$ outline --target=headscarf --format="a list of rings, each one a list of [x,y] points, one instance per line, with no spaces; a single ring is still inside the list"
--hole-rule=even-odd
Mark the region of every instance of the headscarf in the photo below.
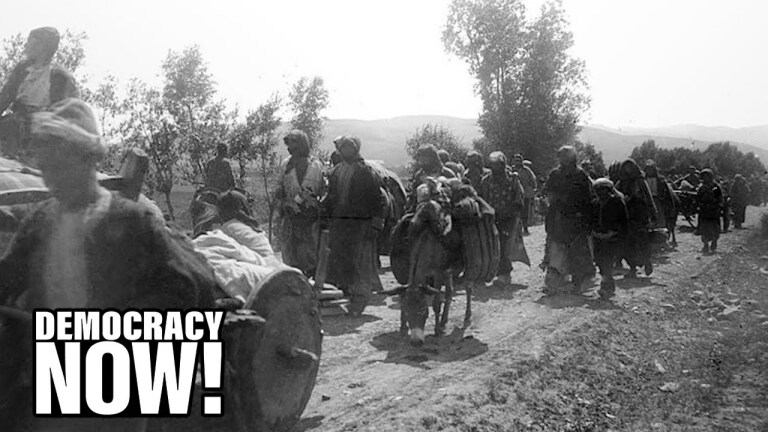
[[[558,160],[561,155],[568,155],[568,167],[571,168],[576,166],[577,160],[577,152],[573,146],[562,146],[557,152]]]
[[[468,152],[466,158],[466,164],[468,169],[474,167],[478,168],[482,168],[483,164],[483,158],[482,154],[477,151],[473,150]]]
[[[651,168],[653,169],[653,173],[652,176],[654,176],[654,177],[658,175],[658,171],[656,162],[652,159],[648,159],[645,163],[645,167],[646,169]]]
[[[83,101],[75,98],[69,98],[60,101],[51,106],[48,111],[43,111],[32,114],[30,128],[34,143],[38,146],[57,145],[67,152],[74,152],[87,156],[93,157],[98,161],[102,159],[106,153],[106,149],[102,142],[97,120],[90,106]]]
[[[346,160],[347,164],[361,159],[363,159],[360,157],[361,143],[360,139],[354,136],[348,135],[344,135],[337,137],[334,141],[335,146],[339,153],[343,159],[343,154],[341,151],[342,148],[346,146],[350,146],[355,150],[355,154],[350,160]]]
[[[604,178],[599,178],[594,182],[593,186],[595,189],[602,188],[607,188],[612,190],[614,188],[614,184],[610,179],[606,178],[602,177]]]
[[[619,172],[619,179],[627,181],[631,179],[637,179],[644,178],[644,174],[636,162],[632,159],[626,159],[621,165]]]
[[[218,202],[218,209],[220,220],[224,222],[234,219],[256,228],[259,226],[258,221],[249,216],[248,203],[247,198],[241,192],[234,190],[230,190],[220,194]]]
[[[284,138],[284,142],[292,141],[293,145],[288,147],[288,150],[291,155],[286,165],[285,174],[289,173],[294,168],[300,185],[303,181],[310,161],[308,160],[310,151],[308,137],[305,132],[295,129],[287,133]]]
[[[431,172],[438,173],[441,171],[443,164],[439,157],[437,148],[433,145],[429,144],[419,148],[417,151],[416,156],[418,158],[426,158],[428,165],[426,168]]]
[[[34,37],[38,38],[42,43],[45,49],[46,60],[50,61],[53,57],[58,49],[60,40],[60,35],[56,28],[52,27],[41,27],[33,30],[29,33],[29,38]]]
[[[504,153],[499,151],[493,151],[489,156],[488,162],[491,168],[492,172],[496,174],[505,172],[507,159]],[[494,166],[498,166],[499,162],[502,166],[500,170],[493,170]]]

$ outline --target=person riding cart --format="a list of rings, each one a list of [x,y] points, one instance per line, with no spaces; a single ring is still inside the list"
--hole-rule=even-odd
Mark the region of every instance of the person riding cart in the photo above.
[[[191,250],[191,245],[175,238],[147,207],[104,189],[98,182],[97,167],[107,151],[99,134],[96,119],[90,107],[79,99],[69,98],[51,106],[50,111],[34,113],[30,119],[31,145],[39,164],[45,184],[54,196],[43,203],[19,228],[7,254],[0,261],[0,305],[29,313],[37,308],[154,309],[186,309],[212,307],[216,285],[212,273]],[[3,431],[26,430],[99,430],[107,428],[102,419],[32,418],[32,390],[30,381],[31,353],[27,349],[7,350],[0,367],[0,418],[14,423],[1,425]],[[4,322],[2,340],[18,342],[26,337],[28,330],[24,322]],[[143,431],[145,418],[110,419],[109,428],[128,431]]]
[[[24,48],[24,57],[12,70],[0,91],[0,114],[7,113],[0,118],[0,142],[3,156],[14,158],[25,158],[29,152],[30,131],[30,119],[32,114],[46,109],[50,106],[66,98],[79,96],[74,77],[61,66],[51,63],[58,48],[60,37],[58,31],[52,27],[44,27],[31,30]]]

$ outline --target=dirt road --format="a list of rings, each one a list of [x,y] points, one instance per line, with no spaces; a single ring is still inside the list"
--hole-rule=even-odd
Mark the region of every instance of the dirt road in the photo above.
[[[599,276],[585,295],[547,297],[542,294],[543,273],[536,267],[542,258],[544,238],[543,226],[534,227],[525,242],[534,267],[516,264],[511,285],[478,288],[473,297],[473,323],[466,331],[460,330],[465,298],[459,294],[454,303],[447,336],[436,340],[430,337],[422,348],[415,348],[398,335],[399,311],[395,300],[379,295],[361,318],[329,317],[324,320],[325,335],[322,361],[315,391],[296,431],[364,431],[455,430],[459,431],[558,430],[768,430],[768,366],[767,276],[758,271],[768,263],[760,260],[768,251],[753,239],[760,211],[750,206],[747,229],[723,235],[718,254],[702,257],[700,239],[689,232],[678,233],[678,249],[656,255],[656,267],[652,277],[618,281],[616,300],[606,304],[595,300]],[[397,284],[387,271],[382,276],[385,287]],[[426,330],[431,333],[434,320],[431,316]]]

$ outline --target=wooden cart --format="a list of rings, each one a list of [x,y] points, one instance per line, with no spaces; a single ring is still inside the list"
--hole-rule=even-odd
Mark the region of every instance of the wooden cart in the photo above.
[[[318,296],[307,279],[299,270],[280,267],[262,281],[251,292],[243,309],[228,311],[225,319],[223,335],[225,346],[224,417],[199,417],[200,407],[193,406],[190,418],[152,419],[148,421],[148,430],[176,431],[289,431],[298,421],[314,388],[320,360],[322,344],[321,317],[318,304]],[[0,208],[3,212],[5,232],[0,232],[0,254],[5,250],[12,235],[11,230],[21,217],[32,209],[35,203],[50,197],[39,173],[16,162],[0,158]],[[31,322],[31,315],[27,312],[0,305],[0,325],[7,320]],[[102,176],[102,184],[111,189],[127,187],[123,178]],[[199,388],[192,400],[199,403],[201,393]]]

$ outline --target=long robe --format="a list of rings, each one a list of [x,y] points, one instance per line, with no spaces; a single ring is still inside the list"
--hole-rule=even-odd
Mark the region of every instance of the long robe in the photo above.
[[[545,185],[545,191],[550,198],[549,207],[545,222],[545,229],[547,233],[545,256],[543,264],[551,277],[546,279],[548,286],[560,284],[566,275],[571,275],[574,282],[579,283],[594,272],[593,258],[589,242],[593,209],[592,203],[594,195],[591,181],[583,169],[575,167],[559,167],[552,171]]]
[[[325,202],[330,218],[330,251],[327,281],[338,286],[350,295],[350,312],[362,313],[368,303],[372,292],[382,289],[377,267],[377,234],[383,227],[387,202],[382,192],[381,180],[361,157],[351,162],[344,161],[334,167],[329,176],[329,191]]]

